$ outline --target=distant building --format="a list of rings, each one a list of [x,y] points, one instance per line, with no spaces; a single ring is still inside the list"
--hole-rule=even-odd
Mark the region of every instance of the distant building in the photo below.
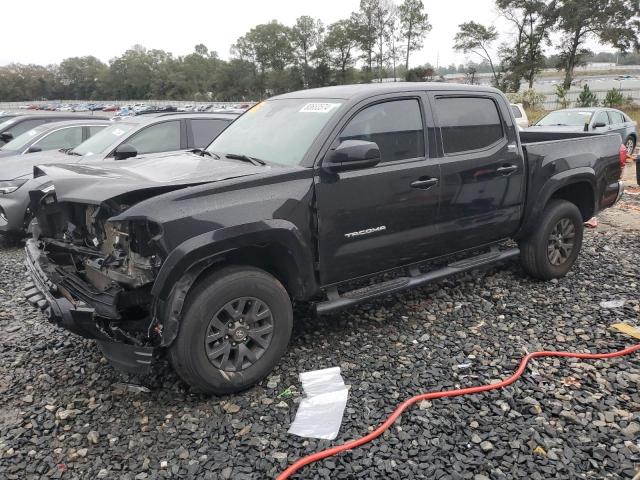
[[[576,70],[588,71],[599,70],[608,70],[613,69],[617,66],[615,62],[590,62],[585,65],[576,68]]]

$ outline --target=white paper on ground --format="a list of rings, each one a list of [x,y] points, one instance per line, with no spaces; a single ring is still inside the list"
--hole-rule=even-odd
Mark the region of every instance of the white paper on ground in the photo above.
[[[303,437],[332,440],[336,438],[340,428],[344,411],[348,398],[348,392],[350,387],[345,385],[340,373],[339,367],[301,373],[300,377],[306,397],[301,401],[294,421],[287,432]]]

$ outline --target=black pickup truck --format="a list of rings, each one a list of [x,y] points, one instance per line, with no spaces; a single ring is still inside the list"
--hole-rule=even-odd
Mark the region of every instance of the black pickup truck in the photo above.
[[[583,222],[621,197],[621,137],[583,133],[518,133],[508,101],[500,91],[485,87],[419,83],[331,87],[290,93],[261,102],[239,118],[202,152],[155,155],[101,166],[76,164],[39,166],[35,176],[48,175],[49,181],[30,194],[37,224],[26,247],[27,265],[33,280],[26,293],[29,300],[46,312],[50,320],[75,333],[97,340],[105,356],[116,366],[134,372],[144,371],[160,353],[167,353],[174,368],[187,383],[205,392],[224,394],[246,389],[267,375],[286,350],[293,324],[293,302],[310,302],[319,315],[492,263],[519,257],[524,269],[536,279],[563,277],[575,262],[582,244]]]

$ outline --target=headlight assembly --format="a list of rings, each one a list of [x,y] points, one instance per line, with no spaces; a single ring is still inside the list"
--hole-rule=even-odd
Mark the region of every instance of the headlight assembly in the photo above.
[[[17,180],[4,181],[0,181],[0,194],[9,194],[14,192],[20,188],[23,184],[27,182],[27,179],[15,179]]]

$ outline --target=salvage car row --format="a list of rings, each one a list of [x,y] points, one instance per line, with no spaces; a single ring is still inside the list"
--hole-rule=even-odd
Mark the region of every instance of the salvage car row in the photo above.
[[[624,191],[620,179],[627,152],[619,133],[544,129],[519,131],[511,105],[499,90],[476,86],[402,83],[332,87],[291,93],[264,101],[237,118],[231,114],[150,114],[113,122],[81,144],[63,152],[29,154],[0,160],[13,163],[0,200],[5,223],[19,229],[29,226],[34,237],[26,245],[27,265],[32,279],[25,296],[54,322],[79,335],[96,340],[108,361],[129,372],[146,372],[156,357],[167,355],[176,372],[192,387],[219,395],[244,390],[269,374],[285,351],[291,334],[294,302],[310,303],[316,313],[323,314],[500,261],[518,258],[529,275],[544,280],[565,276],[576,260],[582,246],[583,222],[617,202]]]

